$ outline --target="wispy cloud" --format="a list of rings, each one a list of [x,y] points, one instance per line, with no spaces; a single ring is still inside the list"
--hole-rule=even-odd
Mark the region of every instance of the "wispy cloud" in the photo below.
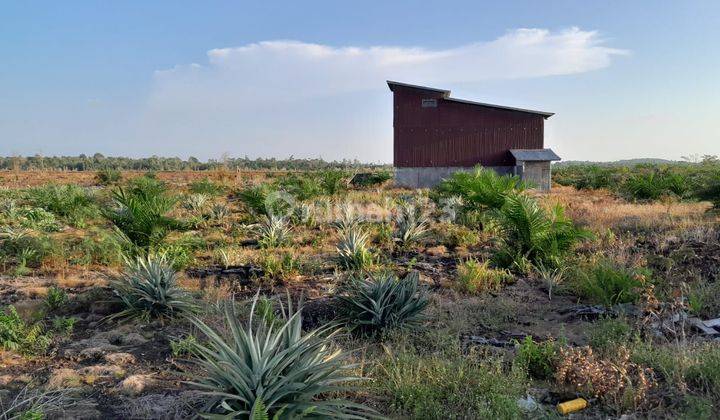
[[[183,65],[156,72],[154,89],[149,100],[144,122],[144,136],[172,138],[174,143],[191,153],[203,155],[209,148],[234,154],[323,156],[327,158],[357,157],[366,160],[389,160],[391,130],[388,123],[391,110],[378,100],[380,92],[388,96],[384,83],[386,79],[445,87],[454,83],[467,83],[498,79],[532,78],[588,72],[609,66],[614,56],[628,54],[625,50],[608,47],[597,32],[571,28],[557,32],[540,29],[516,29],[492,41],[473,43],[445,49],[436,49],[383,46],[363,47],[337,47],[289,40],[267,41],[236,47],[209,50],[207,63]],[[337,146],[337,139],[342,139],[342,146]]]

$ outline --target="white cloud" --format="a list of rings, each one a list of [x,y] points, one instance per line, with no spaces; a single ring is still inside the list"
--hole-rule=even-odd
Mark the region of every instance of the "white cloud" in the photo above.
[[[337,47],[286,40],[260,42],[238,47],[209,50],[207,64],[179,65],[169,70],[157,71],[140,137],[173,139],[179,154],[194,154],[201,157],[215,156],[226,150],[233,155],[268,156],[322,156],[326,158],[354,158],[389,161],[391,156],[391,121],[390,96],[384,81],[388,79],[448,88],[457,83],[469,83],[500,79],[533,78],[586,72],[607,67],[614,57],[627,51],[607,47],[596,32],[572,28],[557,32],[540,29],[516,29],[490,42],[478,42],[447,49],[435,49],[382,46],[366,47]]]

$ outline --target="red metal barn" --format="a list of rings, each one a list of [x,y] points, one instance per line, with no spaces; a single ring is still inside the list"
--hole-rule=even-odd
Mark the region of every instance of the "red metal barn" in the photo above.
[[[515,108],[451,98],[450,91],[389,81],[388,86],[393,93],[394,163],[396,170],[396,184],[409,187],[431,187],[455,171],[468,169],[478,165],[486,166],[504,174],[515,174],[542,190],[550,189],[550,161],[561,160],[551,149],[544,149],[544,120],[554,113]]]

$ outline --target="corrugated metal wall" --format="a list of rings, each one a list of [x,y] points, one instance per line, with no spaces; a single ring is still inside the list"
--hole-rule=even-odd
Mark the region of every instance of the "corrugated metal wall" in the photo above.
[[[414,89],[394,88],[394,166],[399,167],[433,167],[442,166],[467,167],[479,164],[487,166],[510,166],[516,164],[508,149],[543,149],[544,119],[541,115],[469,104],[442,99],[442,94]],[[425,108],[421,107],[422,99],[437,98],[437,108]]]

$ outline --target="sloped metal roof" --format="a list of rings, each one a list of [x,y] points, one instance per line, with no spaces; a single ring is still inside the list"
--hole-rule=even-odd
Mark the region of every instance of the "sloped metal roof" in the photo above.
[[[562,159],[549,148],[545,149],[510,149],[510,152],[517,161],[558,161]]]
[[[392,92],[396,86],[419,90],[441,93],[444,100],[460,103],[485,107],[515,111],[541,115],[546,119],[555,114],[554,113],[542,111],[519,108],[499,105],[486,103],[453,98],[450,97],[451,90],[440,89],[424,86],[410,84],[388,80],[387,83]]]

